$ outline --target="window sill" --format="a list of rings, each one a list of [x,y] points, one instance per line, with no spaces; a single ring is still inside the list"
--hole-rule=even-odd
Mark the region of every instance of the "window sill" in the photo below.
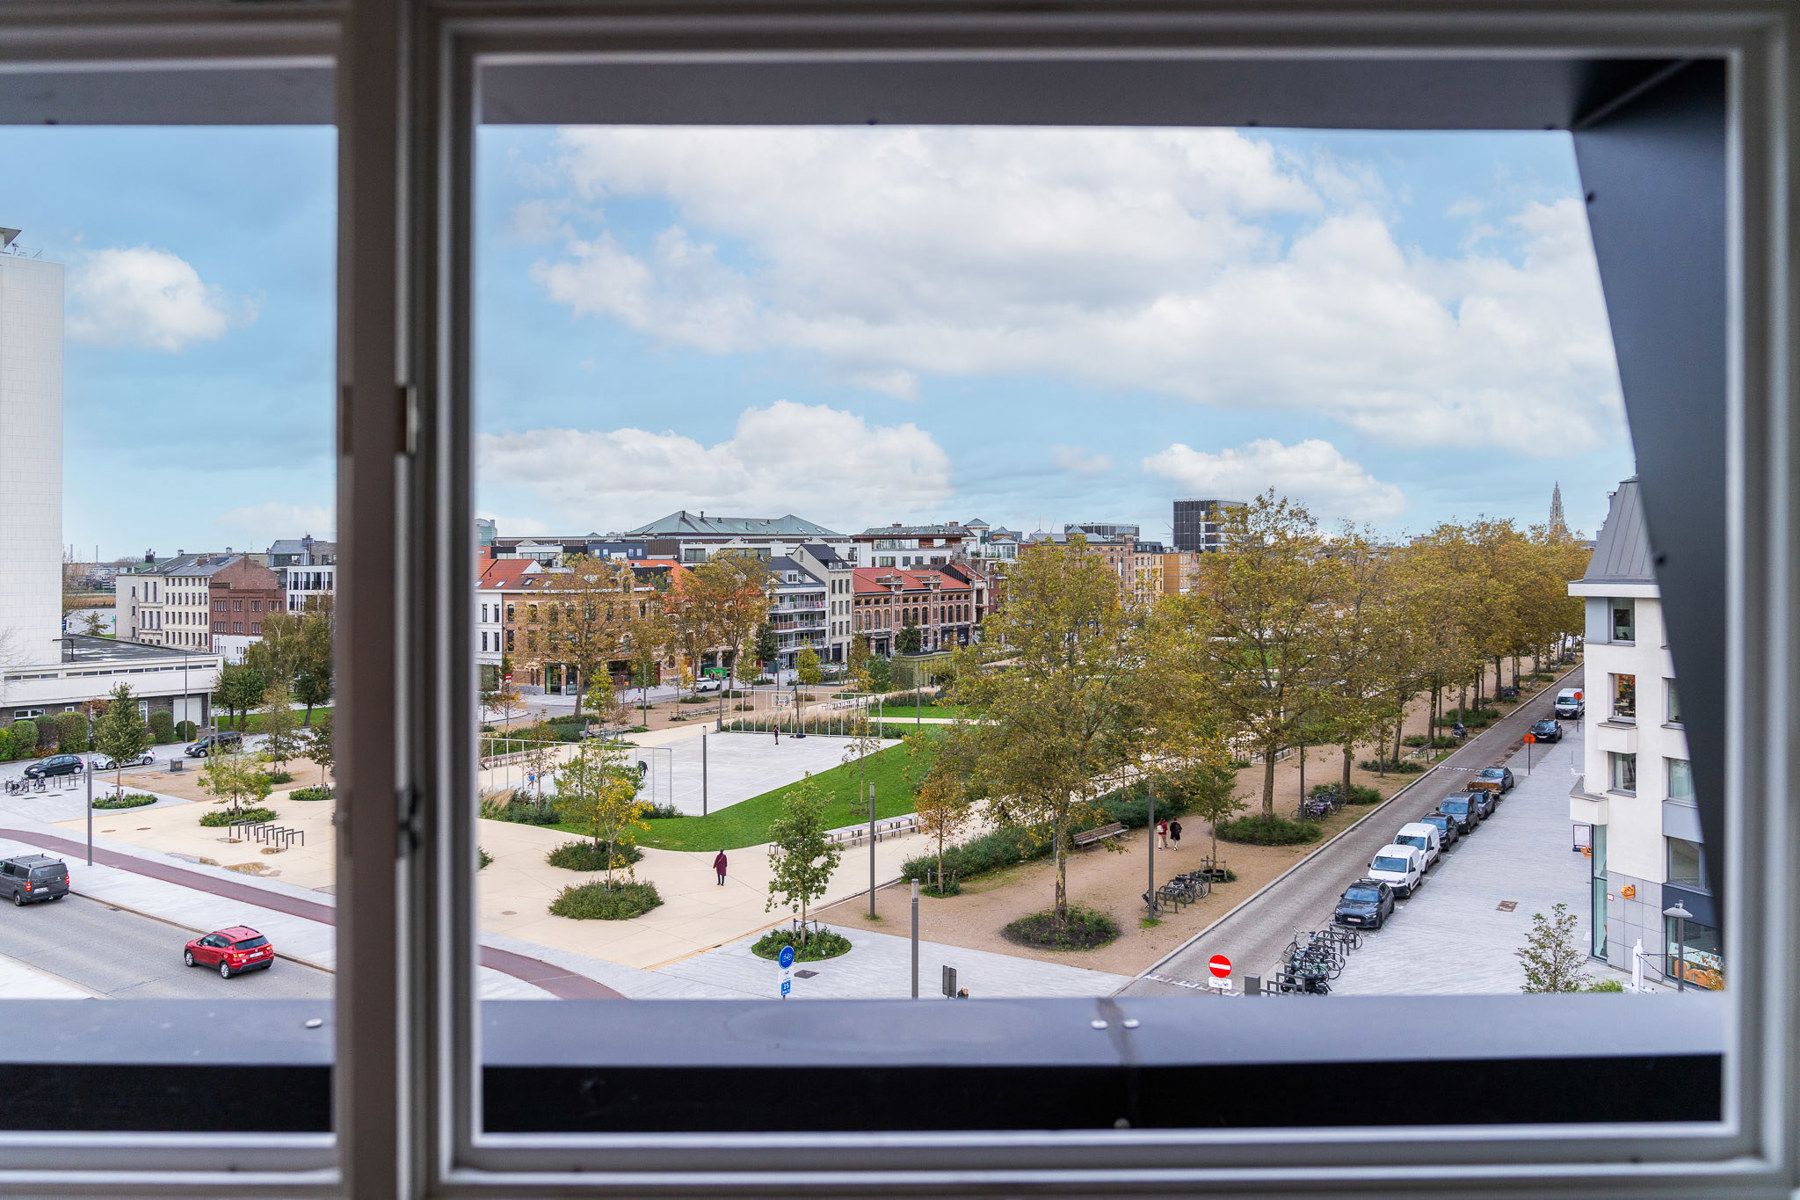
[[[1629,790],[1617,788],[1608,788],[1606,795],[1624,798],[1635,799],[1638,794],[1635,789]]]

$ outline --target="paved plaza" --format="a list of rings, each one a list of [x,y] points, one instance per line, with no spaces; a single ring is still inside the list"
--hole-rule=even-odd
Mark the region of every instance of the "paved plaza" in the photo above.
[[[1553,905],[1562,901],[1578,919],[1577,942],[1585,948],[1589,943],[1589,859],[1574,851],[1567,801],[1573,770],[1580,761],[1582,725],[1565,721],[1565,740],[1548,747],[1533,747],[1533,769],[1527,775],[1523,750],[1508,761],[1519,782],[1491,818],[1444,856],[1412,899],[1400,901],[1395,915],[1381,931],[1365,935],[1362,947],[1349,955],[1341,977],[1332,983],[1333,994],[1519,993],[1524,971],[1515,953],[1530,937],[1533,913],[1549,915]],[[1617,975],[1597,962],[1588,968],[1597,978]]]

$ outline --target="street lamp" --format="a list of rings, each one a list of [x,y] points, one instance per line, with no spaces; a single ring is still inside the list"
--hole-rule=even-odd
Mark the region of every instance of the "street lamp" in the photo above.
[[[1675,905],[1662,911],[1665,917],[1674,919],[1676,923],[1676,976],[1678,992],[1685,992],[1684,962],[1685,958],[1685,923],[1695,915],[1690,912],[1678,901]]]

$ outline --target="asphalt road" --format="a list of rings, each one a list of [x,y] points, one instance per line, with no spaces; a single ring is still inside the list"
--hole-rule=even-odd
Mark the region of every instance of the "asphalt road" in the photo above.
[[[1319,852],[1291,874],[1232,912],[1209,930],[1124,988],[1123,995],[1197,994],[1169,979],[1203,983],[1209,979],[1208,959],[1222,952],[1232,961],[1236,983],[1249,973],[1269,980],[1296,932],[1326,927],[1344,887],[1362,875],[1377,850],[1390,843],[1391,835],[1401,826],[1433,810],[1442,798],[1462,790],[1474,771],[1509,762],[1532,723],[1549,717],[1557,689],[1583,686],[1583,667],[1577,669],[1482,732],[1429,772],[1408,791],[1384,804],[1366,821]],[[1420,893],[1430,895],[1431,882]]]
[[[214,969],[186,968],[180,953],[193,932],[74,894],[60,900],[17,908],[9,904],[0,907],[0,953],[105,998],[206,998],[331,999],[334,977],[326,971],[280,958],[272,968],[225,980]]]

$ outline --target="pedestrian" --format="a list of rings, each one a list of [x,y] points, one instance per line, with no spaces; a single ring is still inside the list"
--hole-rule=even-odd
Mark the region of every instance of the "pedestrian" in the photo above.
[[[1169,832],[1172,848],[1179,848],[1179,843],[1181,838],[1182,828],[1178,820],[1170,822],[1169,828]]]
[[[1168,823],[1166,819],[1159,819],[1156,827],[1156,831],[1158,842],[1158,848],[1164,849],[1168,849]]]
[[[728,861],[725,851],[720,850],[713,861],[713,866],[717,879],[717,886],[725,886],[727,871]]]

